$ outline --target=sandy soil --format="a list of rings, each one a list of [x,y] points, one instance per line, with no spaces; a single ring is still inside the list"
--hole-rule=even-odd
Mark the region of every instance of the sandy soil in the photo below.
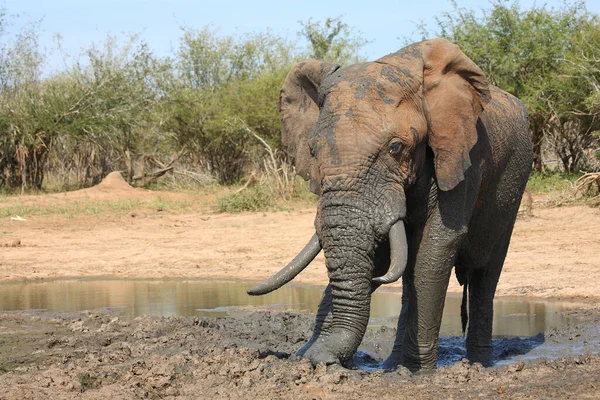
[[[415,376],[402,369],[391,373],[349,370],[336,366],[313,366],[293,355],[310,336],[313,316],[309,313],[265,311],[249,308],[229,317],[213,318],[182,317],[170,318],[139,317],[130,322],[105,313],[56,314],[45,312],[0,312],[0,399],[95,398],[297,398],[301,399],[360,398],[472,398],[476,397],[537,398],[600,398],[600,355],[581,350],[579,355],[556,360],[516,361],[509,366],[487,369],[461,362],[432,374]],[[210,214],[206,203],[198,202],[192,212],[136,211],[116,216],[79,215],[71,218],[55,215],[0,220],[0,282],[95,276],[150,278],[210,278],[255,280],[268,277],[293,257],[313,233],[314,209],[274,213]],[[555,345],[573,347],[599,341],[600,331],[600,210],[583,206],[547,208],[533,206],[533,217],[518,219],[497,294],[539,297],[588,298],[581,308],[568,311],[577,316],[575,324],[549,334],[542,339]],[[146,199],[156,194],[128,187],[118,180],[103,186],[67,194],[13,198],[0,202],[0,208],[18,202],[30,204],[66,202],[76,199]],[[322,254],[297,280],[314,284],[327,283]],[[371,340],[393,337],[395,331],[389,329],[371,333]],[[510,354],[521,355],[518,342],[505,350]],[[449,291],[461,291],[454,278]]]
[[[108,276],[136,278],[211,278],[253,280],[264,279],[276,272],[295,256],[313,234],[314,208],[290,212],[225,214],[208,214],[204,211],[199,213],[169,214],[159,211],[133,212],[118,216],[99,216],[81,215],[70,218],[53,215],[26,218],[26,221],[0,219],[0,246],[5,245],[0,262],[0,282],[76,277]],[[585,206],[542,208],[534,206],[533,217],[523,217],[517,221],[508,255],[498,287],[497,296],[518,295],[542,297],[600,297],[600,209]],[[112,186],[105,183],[90,189],[53,196],[28,196],[22,200],[17,198],[11,200],[29,202],[67,201],[84,198],[143,198],[157,195],[152,192],[132,188],[117,180]],[[328,281],[322,252],[308,269],[298,277],[296,281],[314,284],[324,284]],[[450,292],[461,292],[456,279],[451,279]],[[194,208],[206,210],[207,205],[200,202]]]

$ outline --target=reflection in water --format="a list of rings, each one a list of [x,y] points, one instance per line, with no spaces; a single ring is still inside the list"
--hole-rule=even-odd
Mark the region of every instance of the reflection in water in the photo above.
[[[143,315],[162,316],[225,316],[231,308],[251,305],[277,308],[316,311],[323,289],[312,286],[287,286],[273,293],[260,297],[247,296],[246,291],[253,283],[202,281],[87,280],[71,280],[40,283],[0,284],[0,311],[36,309],[43,309],[56,312],[72,312],[86,310],[106,309],[124,318],[132,318]],[[502,299],[495,302],[494,335],[498,337],[511,336],[532,336],[545,331],[548,326],[559,327],[566,323],[566,318],[561,311],[567,308],[568,304],[557,302],[530,301],[519,299]],[[383,325],[394,326],[402,305],[399,291],[380,291],[373,296],[371,311],[371,328]],[[447,296],[441,331],[442,336],[461,336],[460,309],[461,296]]]

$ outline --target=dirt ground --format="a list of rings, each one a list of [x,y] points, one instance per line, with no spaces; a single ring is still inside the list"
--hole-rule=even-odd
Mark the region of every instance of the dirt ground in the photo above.
[[[0,312],[0,399],[51,398],[171,398],[375,398],[503,397],[514,398],[600,398],[600,355],[587,353],[559,360],[544,360],[498,368],[485,369],[463,363],[443,368],[434,374],[413,376],[402,370],[391,373],[357,371],[319,366],[315,369],[292,355],[309,338],[313,316],[308,313],[263,311],[249,308],[245,313],[219,318],[138,318],[129,322],[100,313],[58,314],[39,312]],[[207,199],[193,197],[193,205],[184,212],[171,212],[149,208],[113,214],[49,215],[0,218],[0,282],[107,276],[119,278],[215,278],[233,280],[256,280],[267,278],[289,261],[313,234],[314,209],[264,213],[212,214]],[[570,311],[578,315],[578,324],[554,333],[553,340],[563,344],[583,335],[600,335],[600,209],[583,206],[547,208],[535,201],[532,217],[519,217],[496,295],[584,299],[581,308]],[[1,200],[0,206],[57,204],[98,199],[145,199],[157,193],[132,188],[117,179],[91,189],[59,195],[10,197]],[[296,280],[300,282],[325,285],[327,278],[322,254]],[[453,277],[449,291],[461,292]],[[184,194],[162,194],[178,199],[186,198]]]
[[[255,280],[267,278],[288,263],[313,235],[314,208],[293,211],[228,214],[211,214],[209,204],[213,199],[192,197],[194,204],[184,213],[172,213],[151,209],[114,214],[48,215],[25,217],[23,221],[7,218],[0,220],[0,246],[4,246],[0,260],[0,282],[79,277],[105,276],[129,278],[209,278]],[[532,217],[518,218],[497,292],[497,296],[574,297],[600,297],[600,209],[584,206],[543,208],[543,202],[535,202]],[[12,197],[0,204],[1,209],[17,202],[30,205],[66,204],[76,201],[142,199],[156,197],[156,192],[132,188],[122,180],[110,179],[93,188],[56,195]],[[295,279],[299,282],[323,285],[328,281],[322,252],[307,269]],[[460,293],[462,289],[453,278],[448,291]],[[162,193],[161,196],[182,200],[186,195]]]
[[[309,362],[295,358],[292,354],[310,337],[312,316],[307,313],[258,311],[250,309],[242,314],[219,318],[197,317],[181,317],[165,318],[139,317],[131,321],[123,321],[105,314],[91,313],[53,315],[48,313],[22,312],[1,314],[0,355],[3,370],[0,374],[0,399],[64,399],[81,398],[100,399],[145,398],[236,399],[347,399],[394,398],[428,399],[449,398],[482,398],[597,399],[600,392],[600,356],[587,353],[567,359],[515,363],[505,367],[484,369],[480,366],[461,362],[439,369],[435,374],[413,375],[402,369],[387,373],[345,369],[338,366],[318,366],[314,369]],[[559,334],[553,339],[564,342],[569,336],[585,334],[583,328],[574,328]],[[584,317],[589,323],[598,324],[600,320],[588,313]]]

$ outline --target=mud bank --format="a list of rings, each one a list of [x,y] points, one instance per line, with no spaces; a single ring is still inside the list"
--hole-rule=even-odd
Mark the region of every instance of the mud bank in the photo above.
[[[254,398],[343,399],[388,397],[433,398],[507,396],[511,398],[598,398],[600,394],[600,356],[587,350],[578,355],[555,359],[539,359],[523,362],[518,355],[508,365],[486,369],[460,361],[431,374],[412,375],[403,368],[393,372],[350,370],[335,366],[313,368],[310,363],[293,355],[310,336],[314,316],[307,312],[275,312],[248,308],[226,317],[139,317],[126,322],[108,313],[53,314],[39,311],[0,313],[0,399],[141,398]],[[583,343],[597,340],[600,312],[592,307],[572,311],[578,322],[563,329],[548,333],[539,340],[572,347],[573,342]],[[373,355],[379,356],[376,341],[387,340],[396,333],[389,327],[369,332],[365,342],[373,344]],[[510,357],[511,343],[495,342],[496,351]],[[527,353],[528,349],[513,348],[516,354]],[[446,340],[441,347],[461,344]]]

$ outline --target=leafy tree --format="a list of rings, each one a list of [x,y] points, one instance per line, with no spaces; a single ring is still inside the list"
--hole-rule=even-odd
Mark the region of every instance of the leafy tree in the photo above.
[[[70,72],[71,79],[85,86],[90,102],[83,113],[79,115],[69,134],[77,146],[92,142],[100,144],[92,147],[97,156],[93,162],[101,164],[100,173],[94,177],[95,182],[111,170],[125,168],[127,179],[131,181],[134,175],[133,160],[149,151],[163,135],[155,129],[160,120],[157,114],[158,106],[164,94],[160,87],[164,74],[169,72],[169,64],[154,57],[146,44],[133,37],[121,47],[114,38],[110,37],[100,47],[94,46],[86,51],[87,61],[84,65],[76,65]],[[120,161],[120,165],[107,159],[109,157]]]
[[[111,170],[125,170],[129,180],[133,175],[132,158],[144,151],[143,146],[157,130],[151,125],[157,122],[152,113],[161,95],[154,80],[158,66],[145,44],[136,42],[134,37],[127,45],[119,46],[114,38],[109,38],[101,47],[93,46],[85,52],[88,58],[46,78],[42,78],[43,54],[39,51],[36,31],[28,30],[18,34],[10,46],[5,47],[0,81],[0,167],[3,173],[1,184],[8,187],[41,188],[51,154],[63,165],[69,165],[77,170],[77,182],[83,185],[96,183]]]
[[[219,35],[214,29],[183,29],[179,47],[170,58],[156,57],[147,45],[133,35],[122,42],[113,36],[84,50],[82,55],[61,70],[44,75],[46,55],[38,44],[38,24],[12,35],[3,34],[6,13],[0,8],[0,130],[0,186],[11,188],[41,188],[48,171],[77,187],[93,185],[113,170],[124,171],[128,180],[137,180],[146,160],[156,160],[170,153],[179,155],[186,149],[186,160],[214,174],[222,184],[237,181],[251,161],[262,165],[262,145],[276,149],[280,146],[280,120],[277,108],[280,87],[293,62],[307,55],[297,52],[297,46],[268,32],[242,36]],[[308,22],[302,26],[304,34],[311,37],[321,59],[344,63],[358,60],[355,52],[367,42],[338,18],[330,18],[323,24]]]
[[[563,106],[557,109],[557,115],[563,120],[567,119],[577,121],[581,127],[579,134],[575,139],[575,143],[568,143],[567,157],[560,157],[573,165],[578,166],[577,155],[582,162],[582,168],[589,170],[600,170],[600,34],[600,19],[591,15],[588,20],[583,23],[570,48],[563,59],[556,103]],[[579,149],[583,149],[586,153],[581,156]]]
[[[364,38],[360,32],[355,31],[355,29],[342,21],[342,16],[337,17],[329,17],[323,22],[316,22],[311,19],[305,22],[299,21],[303,29],[299,32],[299,36],[307,40],[309,44],[309,58],[346,65],[365,60],[358,53],[360,49],[370,42]]]
[[[20,31],[15,36],[3,41],[0,51],[0,168],[2,175],[0,179],[0,186],[40,187],[43,177],[43,169],[51,139],[56,133],[55,128],[62,112],[50,98],[53,92],[41,79],[41,68],[45,55],[39,50],[37,33],[34,27]]]
[[[185,29],[177,55],[177,77],[168,93],[171,116],[167,126],[175,135],[179,143],[189,145],[196,156],[197,163],[203,162],[209,171],[216,175],[221,183],[235,182],[242,175],[254,143],[248,135],[247,126],[257,132],[265,139],[276,145],[279,141],[280,124],[277,106],[280,86],[293,61],[293,47],[281,39],[268,33],[251,35],[244,38],[231,36],[218,37],[215,31],[206,28],[200,31]]]
[[[528,108],[532,138],[534,145],[534,169],[542,170],[542,140],[546,132],[556,127],[556,120],[562,120],[561,124],[565,124],[564,113],[572,105],[571,100],[560,96],[565,93],[565,85],[573,84],[562,79],[565,54],[573,53],[575,40],[581,33],[582,28],[590,23],[594,16],[587,12],[583,3],[565,3],[563,8],[558,9],[535,6],[523,11],[517,2],[497,0],[491,3],[491,9],[478,13],[473,10],[460,7],[453,1],[454,11],[443,14],[437,18],[439,34],[460,45],[463,51],[481,67],[491,82],[513,94],[524,102]],[[585,123],[578,128],[579,132],[588,128]],[[565,169],[573,170],[570,163]]]

